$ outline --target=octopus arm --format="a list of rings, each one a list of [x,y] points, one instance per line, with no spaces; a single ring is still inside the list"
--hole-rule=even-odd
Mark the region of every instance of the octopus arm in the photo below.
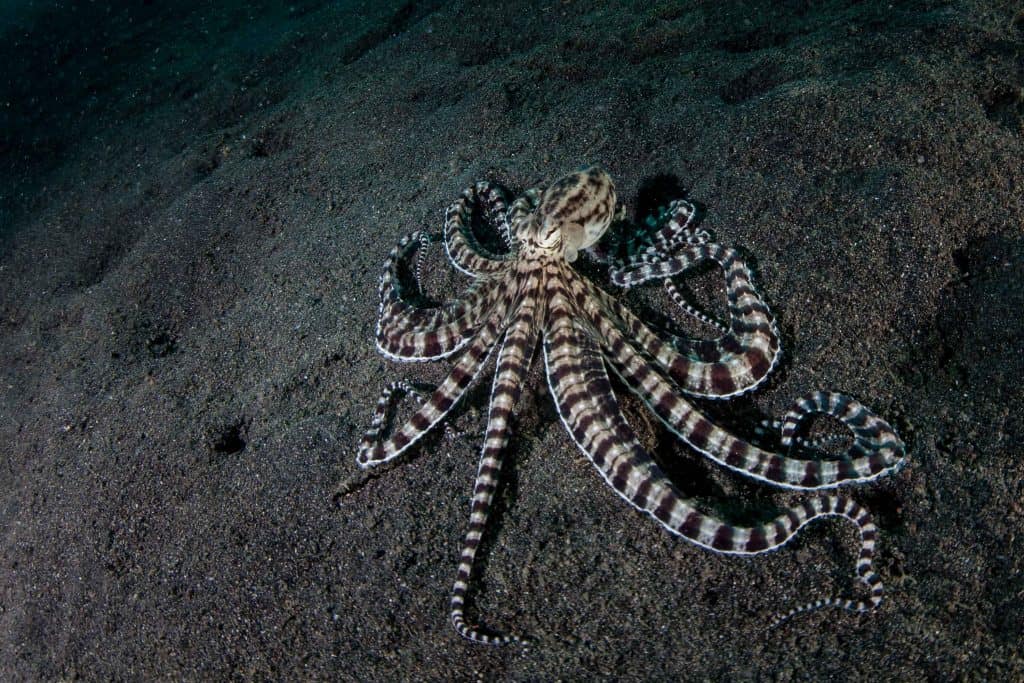
[[[841,457],[825,460],[807,460],[767,451],[733,435],[717,425],[681,395],[679,388],[649,354],[630,345],[620,330],[604,322],[599,328],[601,345],[612,369],[622,380],[674,434],[710,459],[743,475],[785,488],[798,489],[823,489],[851,483],[862,483],[894,472],[904,464],[904,446],[892,427],[862,404],[848,396],[829,392],[814,392],[798,400],[782,421],[782,446],[792,448],[802,425],[812,413],[826,414],[842,422],[853,434],[853,444]]]
[[[570,310],[554,306],[544,345],[548,381],[560,417],[579,448],[598,470],[606,482],[631,505],[650,516],[669,531],[705,548],[724,554],[755,555],[776,549],[788,542],[803,526],[820,517],[841,516],[853,522],[861,534],[861,547],[857,565],[857,575],[870,591],[868,599],[827,598],[795,608],[776,619],[777,623],[799,612],[831,606],[865,612],[880,604],[883,591],[881,579],[873,570],[872,561],[877,530],[869,513],[856,502],[841,496],[820,496],[791,508],[768,523],[749,527],[733,526],[700,511],[678,491],[640,444],[618,407],[599,349],[590,333],[576,323]]]
[[[474,210],[482,210],[487,216],[489,225],[497,225],[500,235],[507,247],[512,248],[511,235],[507,217],[507,204],[502,189],[485,182],[480,182],[464,191],[460,197],[447,209],[444,228],[444,241],[447,255],[453,266],[462,273],[474,277],[495,273],[505,268],[513,256],[512,252],[498,253],[486,248],[473,233],[472,222]]]
[[[657,364],[677,382],[681,391],[694,396],[716,399],[725,399],[752,391],[763,382],[776,366],[781,355],[778,331],[767,307],[759,300],[745,303],[743,307],[731,306],[733,317],[729,333],[713,343],[713,360],[707,360],[697,353],[682,353],[668,340],[663,339],[620,302],[589,282],[577,278],[574,284],[576,298],[592,325],[610,324],[620,328],[634,348],[647,350]]]
[[[473,642],[491,645],[502,645],[521,641],[516,635],[498,635],[469,624],[465,617],[466,599],[477,550],[484,532],[511,432],[511,415],[520,398],[528,373],[539,332],[539,322],[543,317],[543,302],[532,296],[524,301],[505,337],[497,357],[495,379],[492,387],[486,431],[472,497],[470,522],[461,553],[457,574],[450,601],[450,617],[455,630],[463,637]]]
[[[495,285],[491,278],[480,279],[473,283],[463,296],[445,305],[429,307],[417,304],[415,300],[422,297],[419,286],[404,285],[401,270],[409,266],[408,262],[412,254],[420,245],[419,233],[415,233],[402,240],[389,256],[381,282],[380,293],[380,307],[376,336],[377,349],[388,358],[400,361],[429,361],[447,357],[462,349],[471,339],[494,308],[503,288]]]
[[[474,383],[485,365],[503,325],[500,321],[504,316],[492,316],[474,336],[472,342],[460,357],[447,376],[415,413],[388,439],[383,434],[392,398],[386,391],[378,401],[370,427],[361,441],[357,455],[357,464],[362,468],[372,467],[391,460],[401,454],[418,441],[450,412],[457,402]]]

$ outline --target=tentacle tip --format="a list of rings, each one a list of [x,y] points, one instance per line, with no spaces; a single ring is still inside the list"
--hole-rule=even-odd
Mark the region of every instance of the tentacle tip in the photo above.
[[[840,609],[857,614],[864,614],[874,611],[881,602],[880,595],[877,600],[866,601],[835,598],[822,599],[795,607],[784,613],[775,615],[766,630],[773,631],[797,615],[820,611],[826,609]]]
[[[513,640],[508,644],[516,646],[525,651],[529,650],[535,644],[535,640],[528,636],[512,636]]]
[[[495,634],[490,637],[490,644],[499,647],[517,647],[525,649],[529,648],[533,641],[530,637],[513,634]]]
[[[469,633],[459,633],[463,638],[474,644],[483,645],[494,647],[504,647],[511,646],[524,648],[529,648],[532,640],[527,637],[510,634],[494,634],[486,635],[474,631]]]
[[[477,627],[469,627],[462,619],[453,620],[453,625],[459,636],[474,644],[485,645],[494,647],[517,646],[528,649],[533,642],[531,637],[512,634],[507,634]]]
[[[824,606],[816,603],[809,603],[789,610],[784,613],[774,615],[766,630],[770,632],[777,629],[797,615],[803,613],[817,610]]]

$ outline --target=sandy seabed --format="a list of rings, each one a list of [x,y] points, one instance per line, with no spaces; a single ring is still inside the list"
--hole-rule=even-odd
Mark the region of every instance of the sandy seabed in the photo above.
[[[286,679],[451,680],[1022,680],[1024,603],[1022,410],[1024,367],[1024,14],[1011,2],[777,3],[770,12],[742,2],[419,2],[177,3],[173,6],[30,4],[0,25],[0,500],[0,678],[6,680]],[[430,438],[418,454],[342,497],[336,487],[357,472],[353,454],[382,388],[399,377],[436,382],[444,366],[397,366],[379,357],[373,344],[380,265],[398,237],[421,227],[439,228],[444,209],[470,182],[488,177],[521,191],[595,160],[611,170],[627,208],[636,214],[647,188],[672,185],[705,208],[704,227],[753,256],[762,290],[780,321],[786,357],[779,375],[755,395],[715,407],[722,419],[745,425],[756,415],[780,416],[794,398],[815,388],[855,394],[896,425],[910,447],[905,471],[851,493],[875,512],[881,536],[877,565],[889,591],[880,610],[866,615],[819,611],[767,632],[770,614],[809,599],[854,591],[855,534],[839,521],[816,524],[779,552],[751,559],[717,556],[678,540],[624,504],[569,442],[537,370],[525,394],[507,478],[474,583],[475,611],[488,624],[537,637],[530,650],[477,648],[458,639],[447,623],[447,599],[462,538],[487,402],[486,386],[470,396],[453,433]],[[682,490],[745,518],[799,499],[719,472],[651,425],[649,432]],[[653,305],[644,291],[625,296],[637,311]]]

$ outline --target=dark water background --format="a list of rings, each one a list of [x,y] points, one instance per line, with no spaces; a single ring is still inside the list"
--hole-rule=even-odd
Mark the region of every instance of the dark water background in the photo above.
[[[1012,2],[588,2],[484,3],[483,2],[3,3],[0,12],[0,674],[3,680],[205,678],[768,680],[1021,680],[1024,609],[1022,412],[1024,271],[1024,13]],[[379,266],[398,237],[420,227],[438,228],[445,208],[470,182],[486,177],[523,191],[593,160],[607,166],[631,212],[648,186],[666,179],[706,209],[705,227],[753,256],[764,294],[781,322],[786,359],[778,376],[756,395],[717,407],[723,419],[742,426],[759,413],[776,416],[808,389],[839,389],[856,395],[896,424],[909,446],[909,466],[895,477],[852,491],[876,516],[882,533],[877,566],[889,590],[880,611],[861,616],[822,611],[766,632],[769,614],[808,599],[853,590],[854,535],[840,523],[817,524],[777,554],[750,559],[719,557],[679,541],[627,508],[578,455],[556,417],[539,371],[525,393],[508,476],[475,584],[475,608],[487,623],[537,635],[533,649],[481,649],[459,641],[446,622],[446,604],[465,521],[488,392],[476,392],[456,421],[464,436],[437,436],[414,458],[339,500],[336,485],[355,473],[354,451],[381,389],[399,376],[437,382],[444,367],[400,367],[379,358],[372,344]],[[628,415],[668,459],[682,489],[741,516],[800,499],[739,480],[694,457],[625,402]],[[658,305],[649,292],[625,297],[637,309]],[[442,295],[463,284],[441,279]]]

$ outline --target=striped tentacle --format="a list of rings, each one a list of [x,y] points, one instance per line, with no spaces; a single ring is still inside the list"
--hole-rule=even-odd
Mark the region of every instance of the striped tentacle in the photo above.
[[[547,375],[560,417],[580,449],[599,471],[607,483],[631,505],[651,516],[669,531],[705,548],[724,554],[755,555],[776,549],[790,540],[803,526],[816,519],[828,516],[844,517],[857,525],[862,540],[857,565],[857,576],[871,591],[866,601],[831,598],[812,603],[818,607],[835,606],[857,611],[873,610],[881,600],[883,589],[881,581],[871,566],[877,530],[869,514],[863,507],[842,496],[821,496],[794,506],[768,523],[749,527],[733,526],[699,511],[676,489],[641,445],[619,409],[596,343],[574,320],[570,305],[554,300],[544,346]],[[791,611],[789,615],[810,609],[804,606]]]
[[[711,238],[707,230],[696,228],[697,211],[696,206],[685,200],[675,200],[657,216],[647,220],[662,224],[652,237],[651,244],[638,253],[631,256],[621,267],[662,259],[668,254],[685,245],[694,245],[709,242]]]
[[[491,282],[487,297],[481,300],[478,304],[466,309],[462,315],[451,320],[442,319],[436,327],[425,329],[416,329],[390,334],[385,325],[378,325],[377,346],[380,353],[391,360],[424,362],[445,358],[459,351],[469,343],[479,331],[484,322],[499,307],[498,294],[503,285]],[[506,278],[508,288],[515,288],[511,278]]]
[[[379,285],[379,327],[391,336],[409,331],[431,329],[466,314],[469,310],[480,307],[485,287],[483,279],[473,282],[461,298],[441,306],[428,306],[423,303],[424,295],[420,286],[420,279],[418,275],[409,283],[409,271],[418,271],[420,267],[419,256],[423,247],[440,239],[436,233],[420,230],[403,237],[391,251],[385,262]],[[415,264],[409,264],[415,258]]]
[[[450,605],[452,623],[458,634],[472,642],[489,645],[503,645],[521,641],[518,636],[487,634],[466,622],[464,612],[467,592],[475,558],[487,521],[492,500],[497,486],[505,448],[510,438],[512,412],[520,397],[543,318],[543,304],[534,297],[528,297],[524,301],[516,318],[506,335],[497,359],[496,374],[492,390],[486,434],[480,460],[471,506],[471,517],[460,558],[456,580],[452,590]],[[534,284],[529,291],[539,291],[539,285]]]
[[[694,205],[684,200],[676,200],[667,207],[660,208],[656,214],[648,217],[645,221],[645,227],[638,230],[628,230],[624,233],[613,235],[609,244],[614,252],[625,251],[623,258],[612,258],[611,273],[614,279],[620,272],[632,270],[645,264],[662,260],[681,246],[709,242],[712,236],[705,230],[696,228],[697,209]],[[624,209],[617,215],[617,220],[622,220]]]
[[[496,253],[484,247],[472,232],[472,219],[474,208],[483,208],[489,222],[496,225],[503,240],[511,247],[511,234],[506,215],[506,207],[503,190],[486,182],[480,182],[464,191],[458,200],[449,206],[445,216],[444,237],[446,250],[449,260],[456,269],[472,277],[494,273],[503,270],[508,262],[514,258],[514,251],[502,254]]]
[[[599,289],[586,283],[579,285],[575,290],[591,295],[601,303],[601,309],[591,311],[598,318],[607,318],[624,331],[636,348],[648,350],[653,357],[679,384],[682,390],[690,395],[718,399],[725,399],[751,391],[762,383],[775,368],[781,356],[780,336],[774,316],[752,284],[752,274],[735,250],[715,244],[703,244],[685,248],[683,252],[662,264],[651,268],[661,268],[666,278],[708,259],[719,264],[725,273],[730,321],[728,333],[712,340],[696,341],[673,337],[667,340],[661,338],[623,304]]]
[[[857,502],[843,496],[828,495],[811,500],[791,509],[787,514],[797,512],[799,516],[805,518],[804,524],[817,517],[834,516],[843,517],[850,520],[857,525],[861,540],[861,545],[856,566],[857,577],[868,589],[867,599],[855,599],[835,597],[822,598],[802,604],[776,616],[769,625],[769,629],[775,628],[795,615],[827,608],[838,608],[855,612],[866,612],[876,609],[882,602],[884,591],[884,586],[880,576],[873,569],[873,559],[878,530],[869,511]]]
[[[514,232],[519,224],[533,213],[539,205],[541,193],[538,188],[528,190],[514,201],[508,210],[507,215],[507,223]]]
[[[423,396],[419,389],[407,380],[397,380],[392,382],[381,392],[374,410],[370,426],[364,435],[362,449],[370,442],[379,442],[389,414],[397,402],[403,397],[410,396],[415,398],[422,404]]]
[[[646,351],[635,348],[621,330],[598,316],[594,325],[611,367],[623,381],[674,434],[708,458],[745,476],[783,488],[800,489],[824,489],[852,483],[860,483],[893,473],[904,464],[904,445],[890,425],[860,403],[845,395],[821,392],[815,392],[797,401],[784,419],[783,446],[792,451],[794,437],[803,420],[813,413],[822,413],[838,419],[851,430],[854,440],[847,452],[838,458],[823,460],[805,460],[767,451],[737,437],[718,426],[681,395],[680,388]],[[594,316],[586,315],[587,320],[594,321]]]
[[[361,440],[357,456],[357,464],[363,468],[379,465],[395,458],[415,443],[435,425],[446,416],[478,376],[486,361],[503,326],[504,310],[499,310],[496,315],[492,315],[476,334],[471,345],[465,350],[448,375],[432,394],[408,420],[389,438],[383,439],[384,420],[390,401],[390,395],[382,395],[370,427]]]
[[[735,250],[712,243],[710,233],[696,226],[697,208],[686,200],[676,200],[647,222],[659,226],[644,249],[613,265],[609,274],[614,284],[628,288],[655,279],[663,279],[670,298],[688,314],[717,329],[722,334],[715,340],[693,340],[667,333],[663,336],[688,360],[696,361],[696,367],[683,363],[672,372],[687,392],[697,396],[727,398],[752,390],[772,372],[781,354],[777,325],[767,305],[754,287],[752,273]],[[698,310],[683,298],[670,278],[708,260],[716,262],[723,270],[726,280],[730,324],[726,326]],[[701,363],[717,364],[702,371]],[[638,321],[633,321],[634,333],[644,333],[635,328]],[[716,375],[703,374],[708,370]]]
[[[689,302],[671,279],[664,279],[664,287],[666,292],[673,301],[683,312],[701,322],[717,330],[721,335],[725,335],[729,333],[729,327],[723,324],[712,316],[705,313]]]
[[[487,222],[495,227],[506,248],[511,251],[514,243],[514,239],[509,218],[509,207],[505,187],[483,181],[476,184],[478,197]]]
[[[887,475],[899,470],[905,463],[905,445],[891,425],[858,401],[847,395],[835,392],[816,391],[799,398],[787,412],[782,421],[780,429],[782,446],[791,450],[805,440],[812,448],[828,442],[828,438],[804,440],[799,434],[808,417],[816,413],[830,416],[840,421],[852,431],[854,440],[848,451],[849,467],[858,473],[857,481],[865,481]]]
[[[848,435],[840,434],[829,434],[816,437],[802,436],[793,436],[788,442],[788,448],[791,450],[795,448],[806,449],[826,450],[839,443],[845,443],[848,439]],[[764,418],[753,427],[753,433],[758,437],[764,437],[779,433],[782,428],[783,420]]]
[[[414,300],[422,295],[417,285],[411,285],[415,291],[409,291],[402,281],[401,272],[411,255],[421,244],[420,233],[414,233],[402,239],[389,256],[380,285],[380,307],[376,335],[377,347],[382,354],[394,360],[430,361],[446,357],[465,347],[494,305],[503,289],[484,279],[477,280],[461,298],[441,306],[427,307],[417,305]]]

